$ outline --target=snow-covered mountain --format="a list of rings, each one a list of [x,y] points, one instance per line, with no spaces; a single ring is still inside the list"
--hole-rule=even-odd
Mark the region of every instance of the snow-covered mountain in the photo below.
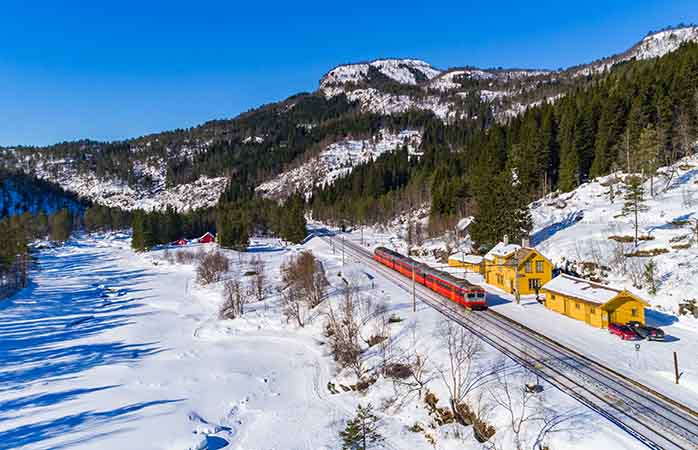
[[[78,198],[88,200],[100,205],[130,210],[139,209],[149,211],[171,208],[183,212],[216,205],[229,180],[225,177],[210,178],[202,176],[193,182],[168,186],[166,179],[166,164],[162,158],[151,157],[145,160],[134,159],[131,166],[133,182],[116,176],[98,176],[93,173],[77,170],[75,160],[68,158],[56,158],[38,153],[17,157],[17,153],[14,149],[0,150],[5,161],[9,161],[9,155],[15,155],[15,169],[19,169],[41,180],[56,184],[66,191],[75,194]],[[142,152],[143,148],[135,147],[131,149],[132,153]]]
[[[323,76],[320,82],[320,89],[326,89],[333,86],[344,85],[349,83],[360,84],[382,76],[401,84],[414,85],[430,80],[439,75],[441,71],[434,68],[426,62],[418,59],[381,59],[370,62],[341,65],[336,67]]]
[[[520,69],[483,69],[468,67],[439,70],[423,61],[415,59],[386,59],[365,63],[341,65],[328,72],[320,81],[319,90],[329,97],[345,94],[350,100],[359,102],[364,111],[382,114],[399,114],[411,109],[430,111],[444,121],[469,118],[462,103],[463,99],[478,99],[490,106],[496,119],[503,122],[533,106],[546,101],[556,101],[577,78],[607,71],[617,63],[632,60],[643,60],[660,57],[677,49],[683,44],[689,42],[698,42],[698,27],[692,26],[665,30],[650,34],[625,52],[585,64],[562,70]],[[396,86],[404,87],[402,93]]]
[[[665,30],[650,34],[626,51],[594,62],[561,70],[521,69],[484,69],[465,66],[441,70],[420,59],[384,59],[337,66],[321,77],[317,92],[300,94],[278,103],[263,106],[232,119],[212,121],[195,128],[160,133],[118,143],[73,142],[37,149],[0,149],[0,166],[18,169],[47,181],[56,183],[68,191],[100,204],[130,209],[162,210],[170,206],[182,211],[215,205],[229,182],[238,178],[238,170],[254,171],[251,178],[259,191],[271,196],[290,187],[310,189],[306,176],[307,164],[320,164],[325,175],[322,182],[327,183],[350,172],[352,167],[378,155],[402,137],[379,133],[380,123],[364,124],[358,135],[374,135],[381,144],[362,143],[362,139],[353,140],[345,130],[354,130],[355,113],[363,112],[381,116],[395,116],[414,111],[431,112],[436,119],[449,123],[473,120],[480,126],[507,121],[541,102],[553,102],[587,82],[588,76],[606,71],[619,62],[660,57],[688,42],[698,42],[698,27],[692,26]],[[274,160],[272,167],[250,162]],[[370,149],[362,156],[357,147]],[[414,140],[415,151],[420,142]]]
[[[639,42],[628,50],[620,54],[611,56],[577,68],[571,69],[573,76],[585,76],[606,71],[618,63],[633,60],[646,60],[663,56],[676,50],[683,44],[691,42],[698,42],[698,26],[687,26],[689,27],[673,28],[649,34]]]
[[[422,136],[419,130],[403,130],[398,133],[383,129],[376,135],[366,139],[346,139],[331,144],[322,150],[320,154],[299,166],[285,172],[279,176],[258,186],[256,191],[267,197],[279,199],[285,197],[294,192],[303,192],[309,195],[314,187],[330,184],[349,173],[358,165],[375,159],[382,154],[406,146],[411,154],[415,153],[421,144]]]

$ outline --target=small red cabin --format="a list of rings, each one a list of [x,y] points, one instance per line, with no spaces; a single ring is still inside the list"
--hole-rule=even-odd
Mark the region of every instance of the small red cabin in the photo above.
[[[185,239],[179,239],[175,241],[174,240],[173,245],[179,246],[183,246],[188,244],[188,241]]]
[[[215,242],[215,236],[209,232],[206,232],[205,234],[198,239],[198,242],[203,244],[207,243],[211,243]]]

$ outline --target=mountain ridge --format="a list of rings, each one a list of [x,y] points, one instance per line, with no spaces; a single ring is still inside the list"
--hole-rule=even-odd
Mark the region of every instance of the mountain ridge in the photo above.
[[[0,148],[0,164],[57,184],[81,197],[99,204],[127,209],[161,210],[171,207],[183,211],[214,206],[231,183],[259,186],[284,174],[288,167],[318,158],[328,149],[352,139],[379,139],[383,134],[422,129],[432,119],[447,124],[468,123],[485,128],[496,122],[505,123],[535,105],[557,101],[569,91],[584,85],[590,77],[608,71],[616,64],[637,59],[655,58],[674,51],[687,42],[698,42],[698,26],[687,26],[668,29],[649,34],[624,52],[564,70],[457,67],[441,70],[418,58],[384,58],[335,66],[321,77],[316,92],[299,94],[244,112],[233,118],[211,120],[194,127],[171,130],[113,142],[100,142],[87,139],[41,147],[22,147]],[[348,164],[341,173],[349,173],[352,167],[344,158],[338,158]],[[362,157],[349,160],[366,162]]]

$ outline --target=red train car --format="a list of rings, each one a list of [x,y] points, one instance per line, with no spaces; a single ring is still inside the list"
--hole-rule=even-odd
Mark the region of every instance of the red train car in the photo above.
[[[487,308],[486,298],[484,289],[465,280],[456,278],[449,274],[437,270],[384,247],[379,247],[374,250],[374,259],[384,265],[412,279],[414,270],[415,281],[423,285],[445,297],[471,310],[483,310]]]

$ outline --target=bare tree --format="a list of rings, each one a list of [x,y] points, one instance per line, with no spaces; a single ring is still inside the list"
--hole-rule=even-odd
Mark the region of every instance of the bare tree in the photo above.
[[[425,352],[422,351],[422,347],[418,341],[415,328],[412,328],[412,341],[410,353],[404,358],[403,364],[409,368],[409,373],[408,377],[395,379],[394,385],[403,391],[403,401],[400,403],[404,403],[415,397],[421,398],[426,389],[428,384],[434,379],[435,375],[431,367],[431,363]]]
[[[299,327],[304,327],[308,310],[307,309],[307,305],[302,299],[299,293],[299,291],[292,287],[290,287],[283,290],[281,294],[283,307],[283,313],[288,321],[295,320]]]
[[[505,361],[501,360],[498,365],[496,382],[490,387],[489,392],[495,407],[503,410],[508,421],[507,428],[511,435],[513,446],[516,450],[532,449],[541,449],[546,440],[551,434],[565,431],[578,435],[583,425],[585,414],[583,408],[577,408],[570,410],[565,410],[558,407],[546,407],[544,391],[527,388],[534,383],[526,383],[527,379],[532,377],[533,373],[525,369],[522,373],[520,367],[507,367]],[[495,449],[507,448],[502,441],[503,437],[496,442],[489,442],[486,448]]]
[[[326,327],[327,333],[330,339],[330,344],[333,357],[342,368],[350,368],[359,379],[363,376],[364,370],[360,340],[360,332],[362,323],[358,309],[355,289],[349,286],[345,289],[344,298],[340,306],[339,311],[335,311],[330,304],[328,311],[328,321]]]
[[[228,257],[217,251],[215,252],[204,254],[200,259],[197,269],[197,280],[202,284],[207,284],[220,281],[221,277],[229,268],[229,262]]]
[[[544,413],[536,392],[525,388],[523,383],[519,386],[515,386],[511,379],[512,375],[511,370],[506,368],[503,361],[497,371],[497,383],[490,391],[492,399],[498,407],[504,410],[508,420],[508,428],[512,435],[514,447],[518,450],[523,450],[527,446],[526,434],[527,428],[531,423],[543,421]]]
[[[450,395],[451,407],[455,416],[462,423],[469,423],[469,418],[462,416],[460,408],[469,393],[488,382],[487,372],[478,365],[478,357],[482,351],[481,341],[474,334],[452,321],[445,321],[439,331],[448,355],[446,364],[436,367]]]
[[[242,316],[244,313],[244,306],[246,298],[243,286],[238,275],[226,281],[224,285],[223,297],[224,301],[220,309],[219,314],[221,318],[232,319]]]
[[[323,301],[326,295],[326,291],[329,284],[322,265],[311,252],[301,252],[298,256],[289,258],[281,268],[282,278],[286,286],[282,293],[282,298],[284,306],[283,312],[289,320],[293,319],[302,327],[306,322],[309,312]]]
[[[254,274],[253,277],[253,282],[255,297],[258,302],[264,300],[267,282],[266,266],[262,258],[257,255],[251,262]]]

